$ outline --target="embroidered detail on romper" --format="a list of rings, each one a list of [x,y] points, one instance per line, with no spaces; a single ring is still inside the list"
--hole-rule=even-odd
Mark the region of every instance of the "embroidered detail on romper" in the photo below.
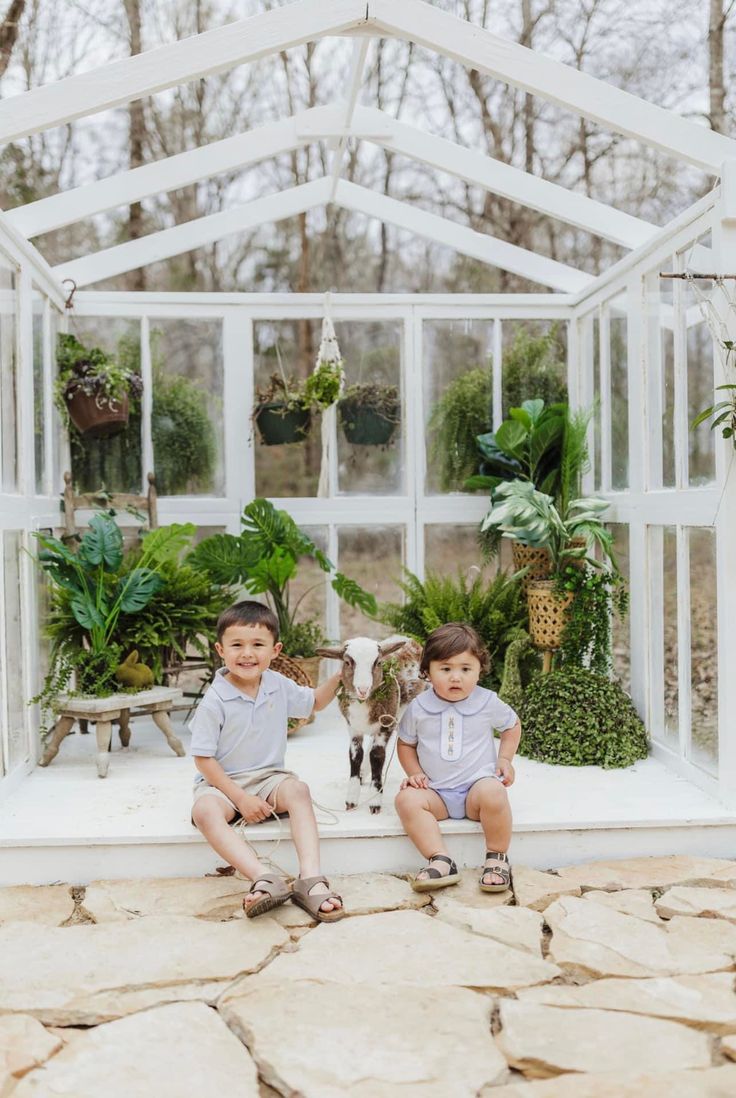
[[[440,750],[440,755],[442,759],[447,761],[454,760],[460,757],[462,753],[463,729],[463,715],[453,708],[447,708],[442,712],[441,719]]]

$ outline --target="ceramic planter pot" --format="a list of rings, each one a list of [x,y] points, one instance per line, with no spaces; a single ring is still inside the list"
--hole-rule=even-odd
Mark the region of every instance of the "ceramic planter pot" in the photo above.
[[[128,424],[129,414],[129,403],[127,393],[117,400],[98,395],[90,395],[78,389],[67,401],[67,407],[71,421],[75,427],[84,437],[97,438],[110,437],[123,431]]]
[[[309,409],[290,407],[283,402],[272,401],[258,405],[254,417],[257,425],[261,441],[265,445],[279,445],[303,442],[309,432],[311,424],[311,415]]]

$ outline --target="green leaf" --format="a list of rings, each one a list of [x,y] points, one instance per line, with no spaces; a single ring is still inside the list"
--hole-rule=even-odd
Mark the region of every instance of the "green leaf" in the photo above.
[[[296,572],[296,562],[291,554],[285,550],[275,550],[270,557],[263,558],[255,565],[250,568],[246,580],[246,586],[251,593],[262,593],[267,591],[282,590]]]
[[[334,576],[331,584],[337,595],[351,606],[358,608],[370,616],[375,616],[377,609],[375,596],[366,591],[355,581],[338,572]]]
[[[524,407],[520,408],[516,407],[509,410],[509,417],[522,425],[528,434],[532,427],[532,418],[528,412]]]
[[[496,443],[499,449],[504,453],[519,460],[523,459],[523,448],[528,436],[528,432],[522,424],[515,420],[505,420],[495,433]]]
[[[188,547],[196,531],[196,525],[189,523],[184,524],[172,524],[155,529],[145,534],[142,540],[142,558],[148,566],[157,568],[163,563],[176,560],[184,549]]]
[[[185,563],[197,571],[209,574],[213,581],[218,584],[232,586],[244,582],[247,577],[249,567],[256,562],[241,539],[230,534],[215,534],[205,539],[187,555]]]
[[[90,631],[96,628],[104,628],[105,624],[104,618],[91,599],[84,597],[80,597],[71,599],[70,607],[77,622],[85,629]]]
[[[119,581],[115,594],[116,598],[121,595],[120,610],[124,613],[135,612],[144,608],[155,593],[163,587],[165,582],[161,576],[148,568],[135,568],[123,579]]]
[[[83,564],[96,568],[102,567],[109,571],[115,571],[119,568],[123,558],[123,542],[122,533],[113,519],[107,515],[94,515],[89,523],[89,528],[82,537],[78,553],[78,557]]]

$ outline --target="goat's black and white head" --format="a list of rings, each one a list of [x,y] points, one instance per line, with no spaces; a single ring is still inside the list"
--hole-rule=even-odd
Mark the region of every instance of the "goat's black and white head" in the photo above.
[[[390,638],[382,643],[367,637],[356,637],[348,640],[340,647],[317,649],[317,655],[342,661],[342,683],[347,693],[363,701],[382,684],[384,675],[384,662],[386,658],[403,647],[407,638]]]

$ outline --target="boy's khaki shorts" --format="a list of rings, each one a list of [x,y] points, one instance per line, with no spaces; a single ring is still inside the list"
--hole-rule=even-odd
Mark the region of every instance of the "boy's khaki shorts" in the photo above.
[[[298,779],[298,775],[290,770],[273,768],[262,768],[260,769],[237,772],[228,775],[245,793],[259,797],[265,800],[272,794],[285,779],[291,778]],[[235,810],[236,814],[231,823],[242,819],[240,812],[229,798],[220,790],[210,785],[205,779],[194,783],[193,798],[193,806],[202,796],[209,795],[215,796],[223,800]]]

